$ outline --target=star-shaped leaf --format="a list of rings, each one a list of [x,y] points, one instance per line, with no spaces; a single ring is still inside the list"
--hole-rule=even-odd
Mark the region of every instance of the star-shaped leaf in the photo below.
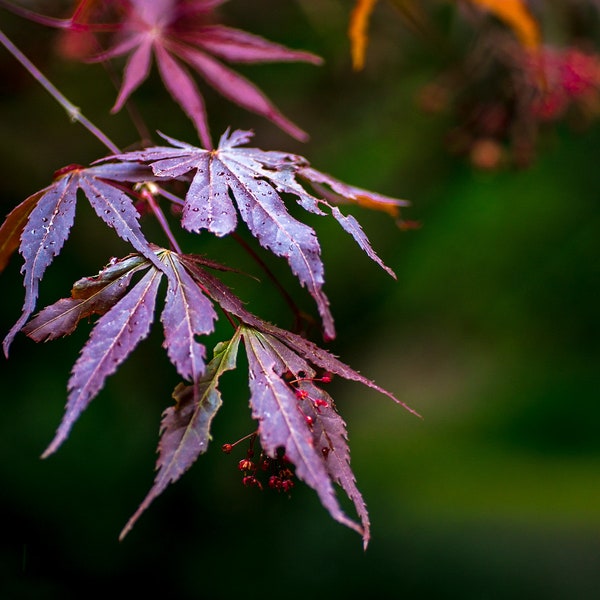
[[[415,412],[388,392],[309,340],[264,321],[247,310],[241,300],[210,271],[217,265],[196,255],[182,255],[155,247],[155,257],[163,266],[159,269],[145,256],[133,255],[111,262],[98,275],[81,279],[74,285],[71,295],[44,309],[25,326],[25,333],[38,342],[70,334],[82,319],[100,314],[72,370],[65,414],[54,438],[42,456],[49,456],[65,441],[77,419],[102,388],[107,378],[124,362],[140,341],[147,336],[154,318],[157,295],[163,274],[168,276],[167,297],[161,315],[168,357],[188,383],[178,385],[173,395],[176,403],[163,413],[155,482],[148,494],[124,528],[121,537],[125,535],[154,499],[183,474],[208,447],[212,420],[221,405],[219,379],[224,372],[235,368],[239,342],[243,340],[248,360],[251,410],[257,421],[262,448],[274,460],[282,451],[295,468],[296,475],[316,491],[323,505],[336,520],[360,533],[366,546],[370,535],[368,513],[351,468],[345,423],[336,411],[333,400],[323,388],[333,375],[355,381],[386,395],[409,410]],[[233,325],[239,319],[232,340],[215,346],[213,359],[204,366],[205,349],[196,336],[211,333],[216,315],[212,303],[219,305]],[[342,488],[354,505],[360,524],[345,515],[335,495],[334,483]]]
[[[161,316],[168,355],[182,377],[190,382],[194,398],[199,398],[199,383],[204,372],[205,347],[196,341],[196,336],[209,333],[213,330],[216,314],[210,302],[176,254],[162,249],[157,249],[155,257],[159,264],[160,269],[144,257],[134,256],[110,264],[95,277],[82,279],[75,284],[70,298],[62,299],[44,309],[30,321],[24,329],[26,334],[37,342],[72,333],[81,320],[94,314],[101,315],[94,325],[90,336],[73,368],[68,385],[69,393],[65,414],[54,439],[43,455],[48,456],[62,444],[77,419],[103,387],[107,377],[114,373],[136,347],[148,334],[153,321],[157,294],[162,276],[166,273],[168,277],[167,297]],[[144,269],[147,273],[129,289],[133,275]]]
[[[237,130],[223,133],[217,150],[207,150],[164,136],[173,145],[153,147],[112,157],[124,161],[140,161],[148,163],[156,177],[169,179],[192,175],[192,179],[186,197],[182,215],[182,227],[195,232],[205,229],[221,237],[235,231],[239,215],[262,246],[278,256],[285,258],[301,284],[306,287],[316,302],[323,324],[325,338],[334,338],[335,331],[327,297],[323,291],[324,273],[320,247],[315,230],[290,215],[282,195],[292,195],[305,210],[318,215],[325,215],[321,207],[326,208],[358,244],[367,255],[394,277],[392,270],[385,266],[372,248],[362,229],[354,217],[343,215],[337,206],[332,206],[329,201],[372,205],[386,212],[397,211],[405,202],[351,186],[310,167],[307,160],[296,154],[243,147],[252,137],[252,132]],[[306,189],[306,185],[314,186],[319,198]],[[325,185],[329,190],[323,194]]]
[[[306,140],[307,134],[282,115],[261,91],[247,79],[225,65],[215,57],[231,62],[252,63],[272,61],[300,61],[318,64],[322,62],[320,58],[308,52],[292,50],[249,33],[209,22],[213,9],[224,1],[206,0],[159,0],[152,2],[141,0],[124,1],[124,18],[111,48],[94,59],[98,61],[129,54],[124,71],[123,81],[113,111],[118,111],[137,87],[148,77],[153,56],[165,87],[194,123],[204,144],[210,147],[210,135],[203,98],[188,70],[183,63],[190,67],[222,95],[245,109],[263,116],[297,139]]]

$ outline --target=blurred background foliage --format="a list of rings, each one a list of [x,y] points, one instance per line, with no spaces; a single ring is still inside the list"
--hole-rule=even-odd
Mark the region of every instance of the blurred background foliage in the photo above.
[[[60,422],[69,370],[87,336],[84,325],[70,338],[39,346],[19,335],[8,360],[0,360],[0,597],[5,598],[94,598],[128,589],[172,598],[345,597],[370,594],[415,598],[595,598],[600,590],[599,250],[600,128],[575,131],[564,122],[542,132],[532,164],[526,169],[477,170],[464,156],[449,154],[445,141],[453,123],[451,113],[427,114],[418,103],[419,93],[447,60],[405,27],[391,6],[381,3],[373,14],[367,66],[361,73],[352,73],[345,29],[351,4],[340,0],[232,1],[222,8],[225,22],[288,45],[313,51],[327,59],[321,69],[301,64],[241,67],[287,114],[312,135],[306,146],[289,139],[271,124],[228,105],[206,91],[214,136],[228,126],[256,129],[256,146],[300,152],[317,168],[356,185],[412,201],[403,217],[422,223],[421,229],[402,232],[384,215],[355,210],[379,255],[399,274],[396,283],[371,263],[334,222],[313,221],[320,235],[338,338],[330,347],[345,361],[393,392],[425,416],[421,421],[360,386],[334,381],[331,388],[349,428],[354,470],[372,515],[373,539],[365,554],[358,536],[331,520],[312,491],[298,484],[290,498],[242,487],[237,465],[245,450],[226,456],[218,449],[251,431],[244,363],[223,378],[224,407],[215,420],[213,446],[180,481],[159,498],[124,541],[118,544],[117,535],[151,485],[160,416],[178,379],[161,349],[158,327],[109,383],[76,425],[68,442],[48,461],[38,459]],[[86,164],[105,152],[81,127],[69,123],[62,111],[4,50],[0,54],[0,201],[2,213],[50,182],[53,171],[71,162]],[[56,34],[2,12],[1,25],[71,100],[125,148],[138,138],[125,113],[107,114],[116,94],[102,67],[67,63],[56,58]],[[129,251],[80,204],[73,235],[43,281],[40,305],[67,295],[73,280],[95,273],[111,257]],[[135,103],[151,127],[194,143],[193,129],[153,76],[135,95]],[[291,326],[290,314],[268,283],[237,276],[228,280],[254,311],[284,326]],[[206,236],[182,236],[185,248],[257,272],[235,244]],[[19,315],[23,294],[16,255],[2,277],[1,331],[6,332]],[[280,261],[271,263],[303,308],[313,308]],[[450,9],[439,11],[440,24],[452,28]]]

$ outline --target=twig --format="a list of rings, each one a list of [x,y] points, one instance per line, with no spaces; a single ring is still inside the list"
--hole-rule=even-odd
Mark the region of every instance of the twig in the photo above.
[[[55,99],[66,111],[71,122],[78,122],[82,125],[110,150],[114,154],[118,154],[120,150],[106,135],[81,113],[80,109],[70,102],[39,70],[11,41],[0,29],[0,42],[26,69]]]

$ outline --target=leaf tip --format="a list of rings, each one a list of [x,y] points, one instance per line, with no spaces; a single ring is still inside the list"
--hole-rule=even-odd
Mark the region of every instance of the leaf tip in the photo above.
[[[41,454],[40,458],[43,460],[47,459],[50,455],[54,453],[55,450],[50,446]]]
[[[41,459],[45,459],[54,454],[66,439],[70,430],[72,423],[67,425],[64,420],[60,426],[54,438],[48,446],[41,455]]]
[[[118,537],[118,542],[123,542],[125,538],[131,529],[132,529],[133,525],[132,519],[130,519],[120,533]]]
[[[6,359],[10,358],[9,357],[9,350],[12,343],[16,335],[21,327],[20,320],[9,332],[5,337],[2,343],[3,352]]]
[[[395,395],[381,387],[377,385],[372,382],[366,385],[368,385],[374,389],[387,396],[391,399],[396,403],[415,416],[423,420],[423,416],[417,411],[404,402],[398,399]]]
[[[335,336],[335,331],[329,330],[328,330],[324,332],[322,336],[325,343],[329,343],[335,340],[336,334]]]

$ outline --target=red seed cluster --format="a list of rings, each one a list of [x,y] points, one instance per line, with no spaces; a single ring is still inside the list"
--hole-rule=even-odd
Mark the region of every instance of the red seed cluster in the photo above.
[[[245,457],[238,462],[238,470],[242,472],[242,484],[247,487],[256,487],[262,491],[264,482],[271,489],[281,492],[290,493],[294,486],[295,475],[292,464],[283,451],[279,452],[276,457],[270,457],[261,451],[257,461],[253,460],[255,455],[254,446],[258,435],[254,433],[232,444],[223,444],[222,451],[229,454],[236,445],[245,439],[251,439]]]

